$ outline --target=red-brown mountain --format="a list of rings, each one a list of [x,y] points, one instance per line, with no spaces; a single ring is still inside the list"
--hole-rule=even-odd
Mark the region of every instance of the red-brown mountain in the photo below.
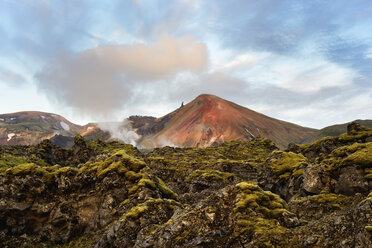
[[[212,95],[201,95],[191,102],[160,118],[137,116],[129,117],[125,124],[130,123],[135,131],[142,137],[137,143],[145,148],[159,147],[167,145],[205,147],[220,142],[232,140],[250,140],[255,137],[262,136],[271,139],[281,148],[286,147],[290,142],[299,143],[313,135],[317,130],[303,127],[290,123],[274,119],[246,108]],[[45,139],[51,139],[54,143],[63,147],[68,147],[72,145],[74,136],[80,134],[89,139],[99,138],[105,140],[119,138],[110,136],[109,130],[103,131],[94,123],[83,126],[77,125],[56,114],[32,111],[26,111],[9,114],[0,114],[0,145],[25,145],[36,144]],[[119,130],[121,125],[127,127],[122,123],[118,123]]]
[[[203,94],[199,96],[191,102],[160,118],[134,116],[129,119],[136,131],[144,137],[139,143],[145,147],[157,147],[167,145],[183,146],[204,147],[209,146],[216,142],[220,142],[232,140],[250,140],[258,136],[265,137],[274,141],[276,145],[282,148],[286,147],[290,142],[299,143],[314,133],[317,130],[304,127],[291,123],[275,119],[264,115],[216,96]]]

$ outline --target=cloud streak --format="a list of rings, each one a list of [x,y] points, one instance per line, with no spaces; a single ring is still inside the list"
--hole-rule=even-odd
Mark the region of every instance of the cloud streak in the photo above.
[[[152,44],[137,43],[129,45],[103,45],[74,54],[68,53],[63,53],[56,57],[36,75],[39,89],[47,94],[48,96],[75,108],[80,111],[95,114],[109,113],[123,107],[131,98],[137,88],[142,84],[153,83],[159,80],[168,80],[181,72],[201,73],[207,66],[208,55],[205,44],[198,42],[194,36],[179,38],[168,36],[163,36]]]

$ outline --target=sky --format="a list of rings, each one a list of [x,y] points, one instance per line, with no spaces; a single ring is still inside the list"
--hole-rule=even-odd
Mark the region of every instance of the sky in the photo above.
[[[372,0],[337,0],[333,1],[317,0],[211,0],[207,1],[189,0],[109,0],[101,1],[67,0],[56,1],[42,0],[0,0],[0,113],[33,110],[57,113],[78,124],[85,124],[89,122],[121,120],[131,115],[163,116],[203,93],[216,95],[272,117],[309,127],[318,128],[359,119],[372,119]]]

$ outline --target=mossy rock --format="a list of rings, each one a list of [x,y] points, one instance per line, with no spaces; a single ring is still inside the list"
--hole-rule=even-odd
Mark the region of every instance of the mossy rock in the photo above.
[[[277,215],[269,213],[271,210],[280,209],[287,209],[287,203],[277,195],[269,191],[264,191],[258,186],[252,183],[243,182],[236,185],[235,187],[238,191],[236,198],[235,211],[240,212],[244,212],[250,209],[255,209],[261,207],[265,207],[260,210],[266,208],[269,212],[264,213],[269,216],[272,215]]]
[[[64,167],[59,168],[54,171],[54,174],[58,176],[59,175],[66,175],[72,173],[72,174],[76,174],[80,171],[77,168],[73,167],[66,166]]]
[[[372,225],[367,225],[366,227],[365,225],[365,230],[371,234],[372,234]]]
[[[144,202],[135,206],[130,209],[121,217],[120,222],[124,222],[129,220],[133,221],[137,221],[141,216],[147,212],[151,212],[156,211],[156,210],[159,206],[164,205],[168,208],[174,210],[176,206],[177,207],[181,207],[183,205],[178,202],[173,200],[167,199],[159,199],[149,198]]]
[[[33,163],[26,163],[7,169],[5,172],[8,177],[11,176],[17,176],[32,175],[41,176],[44,183],[49,184],[53,182],[54,177],[53,173],[48,172],[45,168],[39,166]]]
[[[253,183],[245,182],[241,182],[234,187],[237,192],[235,203],[234,211],[236,215],[236,223],[233,234],[233,238],[236,239],[248,238],[256,247],[278,247],[288,245],[288,238],[285,234],[289,233],[289,229],[281,225],[280,221],[284,215],[294,215],[288,211],[286,202],[277,195],[268,191],[263,191],[260,187]]]
[[[293,197],[289,205],[291,210],[295,211],[299,216],[309,220],[316,219],[320,218],[326,214],[333,211],[341,210],[349,206],[352,201],[352,197],[340,194],[329,193],[320,194],[311,196],[303,197]]]
[[[8,153],[3,153],[5,154],[0,154],[0,173],[4,174],[7,169],[23,164],[37,162],[35,161],[31,161],[31,159],[27,157],[23,156],[18,156],[12,155]]]
[[[277,175],[281,175],[285,173],[290,173],[302,165],[306,165],[307,164],[307,160],[302,154],[298,154],[291,152],[275,151],[272,155],[279,158],[275,158],[271,159],[270,163],[270,167],[273,173]],[[286,175],[286,179],[288,179],[290,175]]]
[[[214,183],[212,182],[227,184],[227,183],[232,181],[234,177],[234,174],[230,173],[223,172],[216,170],[196,170],[186,178],[185,182],[191,182],[195,180],[206,180],[207,182]]]
[[[166,186],[166,185],[161,179],[157,177],[156,179],[157,181],[157,186],[164,197],[173,199],[177,199],[178,195]]]
[[[128,171],[126,172],[125,173],[125,178],[129,180],[130,181],[134,182],[141,178],[143,176],[139,173],[137,173],[133,171]]]
[[[347,156],[342,162],[343,165],[355,165],[359,167],[372,167],[372,141],[368,143],[364,144],[361,146],[353,153]]]
[[[372,129],[368,129],[366,130],[362,130],[357,132],[349,133],[345,133],[339,136],[338,139],[339,141],[344,142],[348,142],[361,139],[372,136]]]

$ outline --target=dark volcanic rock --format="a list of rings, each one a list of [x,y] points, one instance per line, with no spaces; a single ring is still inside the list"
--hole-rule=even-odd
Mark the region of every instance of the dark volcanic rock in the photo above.
[[[229,142],[203,149],[166,147],[144,154],[132,146],[115,142],[87,141],[79,136],[75,138],[74,146],[70,149],[60,149],[47,140],[37,146],[4,148],[0,153],[0,244],[4,247],[168,247],[371,247],[372,229],[372,143],[368,142],[372,134],[372,130],[355,126],[350,128],[350,132],[334,138],[326,138],[311,144],[289,146],[286,151],[280,151],[267,139],[257,138],[250,142]]]

